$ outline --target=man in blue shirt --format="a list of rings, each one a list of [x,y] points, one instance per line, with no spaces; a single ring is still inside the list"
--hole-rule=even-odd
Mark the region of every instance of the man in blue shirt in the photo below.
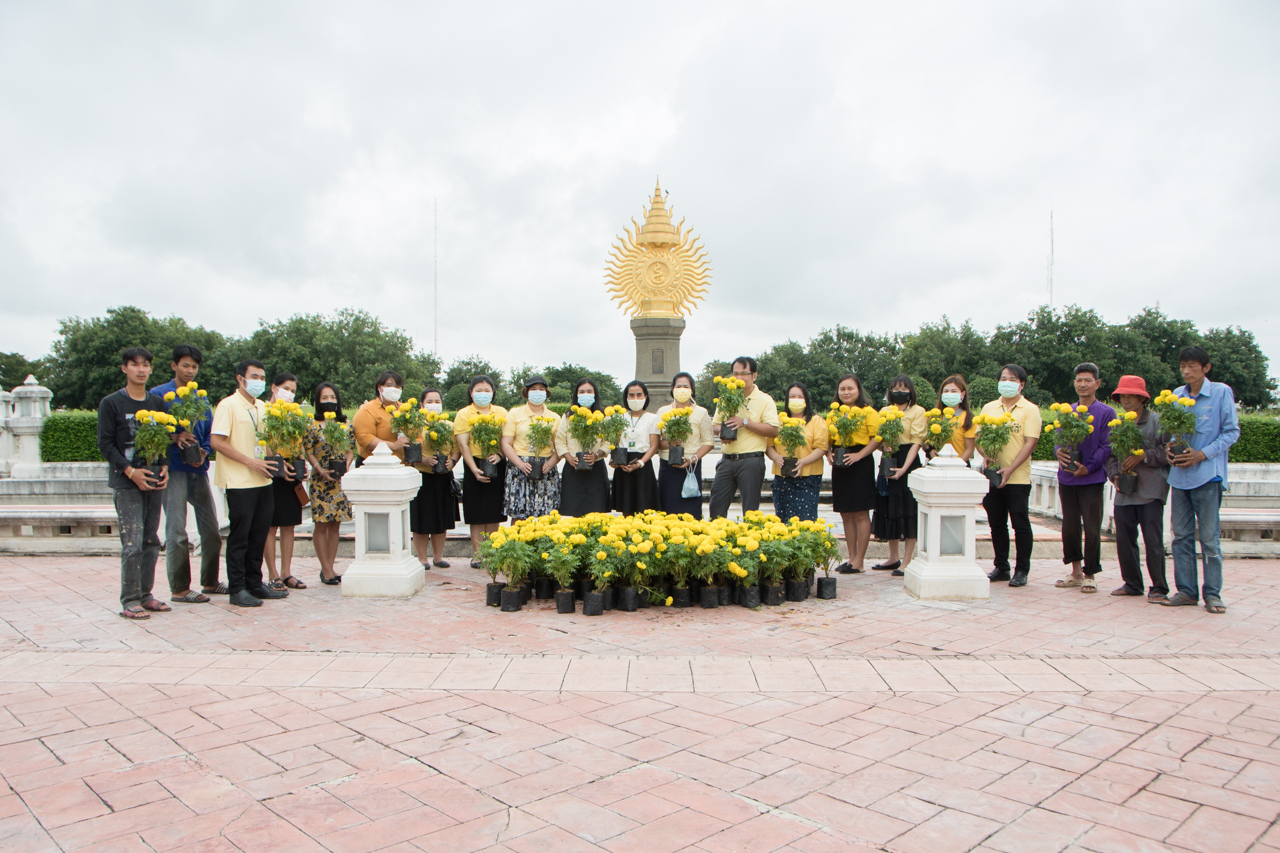
[[[1228,451],[1239,438],[1240,432],[1232,389],[1225,384],[1210,382],[1206,377],[1211,368],[1209,354],[1202,347],[1194,346],[1182,350],[1179,357],[1180,371],[1186,384],[1175,390],[1174,394],[1195,400],[1196,431],[1189,441],[1190,448],[1179,454],[1169,453],[1168,459],[1172,467],[1169,478],[1172,495],[1173,552],[1177,592],[1162,604],[1169,606],[1185,606],[1198,604],[1199,581],[1195,547],[1196,528],[1198,524],[1204,571],[1202,595],[1208,613],[1221,614],[1226,610],[1220,597],[1222,582],[1219,512],[1223,493],[1227,487]]]
[[[182,603],[205,603],[209,601],[207,594],[227,594],[227,586],[218,582],[221,538],[212,491],[208,476],[212,411],[174,436],[174,446],[170,449],[169,487],[165,492],[166,538],[166,562],[172,601]],[[174,348],[171,366],[174,379],[153,389],[152,393],[162,397],[195,380],[202,360],[202,352],[194,345],[180,344]],[[201,582],[203,593],[191,589],[190,552],[186,527],[188,502],[193,507],[201,545]],[[190,464],[181,458],[185,448],[199,456],[199,464]],[[166,399],[166,411],[175,401]]]

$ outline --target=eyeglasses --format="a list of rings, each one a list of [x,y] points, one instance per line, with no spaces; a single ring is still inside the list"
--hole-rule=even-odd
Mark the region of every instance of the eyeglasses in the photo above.
[[[753,371],[734,371],[731,375],[737,378],[745,378],[749,377],[753,375]]]

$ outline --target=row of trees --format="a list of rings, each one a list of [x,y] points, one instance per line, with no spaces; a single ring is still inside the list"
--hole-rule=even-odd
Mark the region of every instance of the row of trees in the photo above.
[[[1105,392],[1126,372],[1143,376],[1153,391],[1181,384],[1177,356],[1184,346],[1202,344],[1214,358],[1211,378],[1231,384],[1240,403],[1253,408],[1271,405],[1276,384],[1252,332],[1236,327],[1199,331],[1191,321],[1172,319],[1151,308],[1121,324],[1108,324],[1094,311],[1071,306],[1060,310],[1040,307],[1023,322],[1000,326],[990,335],[974,329],[968,321],[956,328],[947,317],[907,335],[879,335],[840,326],[824,331],[804,345],[791,340],[758,354],[761,388],[778,399],[792,380],[804,382],[818,400],[831,400],[838,377],[851,370],[859,374],[872,398],[882,400],[894,375],[904,373],[915,377],[923,401],[930,401],[942,380],[952,372],[968,377],[974,401],[993,400],[1000,365],[1016,361],[1031,374],[1026,395],[1039,404],[1074,399],[1073,370],[1078,363],[1092,361],[1101,367]],[[497,402],[508,407],[518,401],[524,378],[535,371],[547,376],[552,402],[569,402],[575,381],[588,376],[598,383],[604,405],[621,402],[620,382],[609,374],[572,363],[538,368],[526,364],[503,372],[478,355],[458,358],[446,370],[435,355],[414,350],[412,338],[363,311],[344,309],[332,315],[302,314],[261,326],[249,337],[229,337],[176,317],[156,318],[136,307],[120,307],[96,318],[63,320],[50,355],[33,363],[16,354],[0,354],[0,370],[5,388],[13,388],[32,372],[54,392],[57,407],[95,408],[102,397],[121,386],[118,355],[126,346],[145,345],[157,358],[156,383],[168,379],[167,363],[174,344],[193,343],[206,353],[200,381],[216,399],[235,390],[233,364],[248,356],[263,361],[270,371],[287,369],[299,377],[300,398],[306,399],[319,381],[334,381],[352,404],[372,396],[376,375],[387,367],[402,372],[411,395],[428,386],[442,390],[448,410],[463,407],[470,378],[485,373],[497,381]],[[704,366],[697,382],[698,399],[708,403],[714,396],[711,378],[729,373],[729,363],[717,360]]]

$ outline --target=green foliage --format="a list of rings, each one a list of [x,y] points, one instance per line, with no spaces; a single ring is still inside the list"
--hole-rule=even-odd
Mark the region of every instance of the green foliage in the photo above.
[[[713,381],[715,376],[723,377],[731,374],[732,370],[730,363],[725,361],[711,361],[706,364],[696,378],[695,383],[695,400],[710,411],[714,411],[714,405],[711,401],[718,396],[718,388]]]
[[[1274,417],[1259,415],[1246,415],[1239,418],[1241,433],[1239,440],[1230,448],[1228,462],[1251,463],[1280,463],[1280,420]]]
[[[996,376],[1000,367],[993,358],[985,335],[972,328],[970,321],[966,320],[958,329],[953,327],[948,317],[944,315],[940,323],[923,325],[918,332],[902,336],[899,363],[903,371],[913,376],[919,385],[922,378],[931,386],[938,387],[947,376],[958,373],[969,381],[970,377]],[[922,391],[921,400],[923,405],[924,396]]]
[[[1033,452],[1032,459],[1036,461],[1053,461],[1056,459],[1055,450],[1055,439],[1053,433],[1045,433],[1042,429],[1036,448]]]
[[[1213,362],[1209,379],[1231,386],[1236,400],[1242,405],[1251,408],[1267,407],[1272,402],[1276,384],[1275,379],[1267,376],[1268,363],[1252,332],[1238,327],[1229,327],[1224,329],[1211,329],[1204,334],[1202,345],[1209,353]]]
[[[565,363],[557,367],[546,367],[542,372],[548,381],[551,401],[557,403],[576,403],[574,396],[576,385],[580,380],[590,379],[596,382],[600,392],[598,404],[603,407],[622,403],[622,393],[618,382],[612,375],[598,371],[594,371],[580,365]],[[650,389],[651,397],[654,389]]]
[[[938,396],[937,392],[931,383],[922,376],[916,375],[911,377],[916,388],[918,404],[922,406],[927,410],[932,408],[938,401]]]
[[[998,399],[999,395],[997,380],[988,376],[979,376],[972,379],[966,378],[968,389],[968,403],[975,416],[988,403]]]
[[[45,384],[46,376],[45,366],[41,363],[28,361],[21,353],[0,353],[0,390],[9,391],[22,384],[28,375],[35,375],[38,380]]]
[[[99,462],[104,461],[97,448],[97,411],[78,410],[53,413],[45,421],[40,432],[40,450],[42,462]]]

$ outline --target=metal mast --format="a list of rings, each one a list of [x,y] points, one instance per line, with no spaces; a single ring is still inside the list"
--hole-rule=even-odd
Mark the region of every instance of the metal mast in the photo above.
[[[439,352],[438,339],[438,204],[437,199],[433,198],[433,353],[438,356]]]
[[[1048,282],[1049,307],[1052,309],[1053,305],[1053,277],[1054,255],[1054,241],[1053,212],[1051,207],[1050,216],[1050,249],[1047,266]]]

